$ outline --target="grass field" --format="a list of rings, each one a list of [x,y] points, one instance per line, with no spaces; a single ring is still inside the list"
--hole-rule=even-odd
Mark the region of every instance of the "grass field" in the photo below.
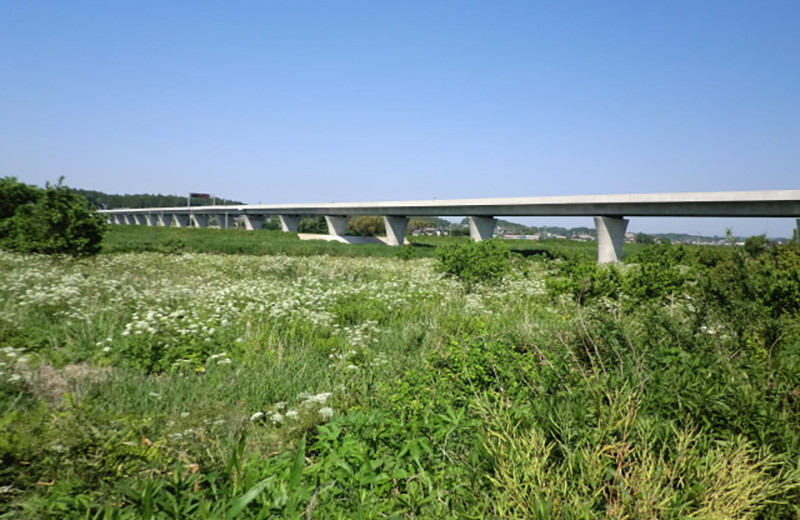
[[[208,253],[264,255],[284,254],[294,256],[310,256],[314,255],[394,257],[399,254],[399,250],[381,244],[367,245],[353,245],[323,241],[300,241],[296,234],[270,230],[248,231],[240,229],[228,229],[121,226],[111,226],[104,240],[103,253],[140,252],[185,252]],[[596,259],[596,243],[554,239],[548,239],[543,241],[515,240],[506,241],[511,249],[521,255],[551,257],[562,256],[579,252]],[[414,257],[433,257],[437,246],[468,241],[467,237],[406,236],[406,242],[414,249]],[[640,244],[624,244],[623,259],[641,248]]]
[[[434,250],[452,240],[413,238],[414,258],[398,258],[398,248],[299,241],[294,235],[268,231],[196,230],[124,227],[108,233],[103,254],[86,260],[0,253],[0,457],[0,518],[709,518],[720,519],[799,518],[800,493],[800,251],[788,246],[750,256],[738,250],[643,248],[627,251],[627,265],[602,269],[579,257],[592,253],[594,245],[554,242],[510,244],[521,253],[504,279],[468,286],[439,272]]]

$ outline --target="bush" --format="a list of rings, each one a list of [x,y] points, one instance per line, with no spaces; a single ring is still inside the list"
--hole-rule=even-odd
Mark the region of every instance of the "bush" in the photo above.
[[[105,227],[103,219],[94,209],[90,208],[86,200],[62,184],[62,178],[57,185],[47,184],[46,190],[40,190],[35,200],[20,204],[15,208],[14,215],[0,222],[0,245],[5,249],[25,253],[62,254],[77,256],[93,255],[100,251],[100,244]],[[5,181],[5,188],[25,193],[25,189],[17,188]],[[23,196],[18,200],[26,200]]]
[[[505,243],[499,240],[484,241],[450,245],[442,247],[437,251],[438,269],[447,275],[457,278],[467,284],[469,289],[476,283],[499,279],[506,275],[510,269],[510,251]]]

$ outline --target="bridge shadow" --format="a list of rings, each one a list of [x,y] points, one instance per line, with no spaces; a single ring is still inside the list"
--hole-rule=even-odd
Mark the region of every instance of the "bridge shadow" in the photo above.
[[[554,254],[552,251],[543,249],[511,249],[511,253],[517,254],[525,258],[532,258],[530,257],[549,259],[554,259],[560,257],[561,255]]]

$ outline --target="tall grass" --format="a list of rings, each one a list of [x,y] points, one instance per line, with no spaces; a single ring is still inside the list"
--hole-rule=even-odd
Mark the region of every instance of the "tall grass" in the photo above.
[[[429,258],[305,256],[306,242],[267,232],[241,232],[242,247],[254,247],[252,255],[195,253],[211,237],[238,236],[235,230],[129,229],[140,246],[147,237],[184,239],[172,251],[107,254],[81,260],[0,254],[0,457],[0,497],[4,518],[796,518],[800,512],[800,338],[796,302],[800,302],[796,252],[788,248],[754,258],[689,256],[662,248],[635,255],[636,264],[602,269],[577,259],[516,258],[503,280],[466,287],[457,280],[442,278]],[[286,245],[295,256],[265,256],[252,238]],[[762,325],[740,326],[743,311],[759,317]],[[356,255],[373,255],[370,247],[341,245]]]

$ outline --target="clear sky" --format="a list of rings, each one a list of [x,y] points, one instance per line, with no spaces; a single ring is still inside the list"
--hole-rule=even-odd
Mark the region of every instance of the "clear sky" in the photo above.
[[[800,189],[800,1],[471,1],[291,1],[213,2],[0,0],[0,173],[39,185],[65,175],[67,185],[113,193],[169,193],[206,192],[251,203],[271,203],[778,189]],[[722,233],[730,225],[736,233],[790,236],[792,220],[634,219],[630,231]],[[591,218],[523,220],[541,224],[591,225]]]

